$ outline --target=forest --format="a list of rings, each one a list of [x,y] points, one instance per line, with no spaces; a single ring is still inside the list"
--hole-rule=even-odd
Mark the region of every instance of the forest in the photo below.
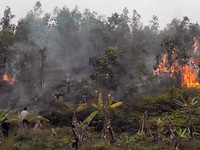
[[[70,10],[67,6],[57,7],[50,13],[43,12],[42,4],[38,1],[24,18],[19,19],[17,23],[12,22],[16,16],[8,5],[5,9],[3,15],[0,19],[0,117],[2,129],[0,133],[0,149],[5,150],[131,150],[200,150],[200,50],[199,46],[200,30],[200,24],[191,22],[186,15],[181,20],[176,17],[163,28],[159,27],[159,18],[154,14],[148,25],[144,25],[141,21],[141,17],[136,10],[129,11],[126,7],[119,13],[113,12],[112,16],[105,16],[88,9],[81,12],[78,6]],[[26,128],[20,117],[20,113],[23,109],[28,111]],[[4,124],[8,125],[8,134],[4,129]]]

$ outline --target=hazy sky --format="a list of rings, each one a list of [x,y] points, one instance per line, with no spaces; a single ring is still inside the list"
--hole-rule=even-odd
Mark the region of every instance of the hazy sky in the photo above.
[[[136,9],[139,14],[141,15],[141,19],[144,24],[149,24],[149,20],[151,19],[153,15],[157,15],[159,19],[160,25],[162,27],[168,23],[174,18],[178,18],[182,19],[183,16],[188,16],[192,22],[200,22],[200,14],[199,16],[200,8],[200,0],[40,0],[44,12],[51,12],[55,6],[61,7],[65,5],[71,9],[72,9],[77,5],[82,12],[84,9],[88,8],[92,11],[98,12],[98,14],[108,16],[115,12],[122,12],[123,8],[126,7],[129,9],[130,14],[132,14],[132,10]],[[0,19],[2,16],[4,10],[6,6],[10,6],[13,12],[16,16],[15,21],[22,17],[24,17],[26,14],[34,5],[38,0],[0,0]]]

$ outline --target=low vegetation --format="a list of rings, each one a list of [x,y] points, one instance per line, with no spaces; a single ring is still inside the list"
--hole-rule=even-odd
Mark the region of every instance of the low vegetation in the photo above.
[[[77,122],[82,130],[76,130],[81,134],[82,132],[87,133],[87,139],[79,141],[78,145],[79,149],[84,150],[92,149],[97,150],[125,150],[129,149],[145,150],[170,149],[176,149],[185,150],[189,148],[192,150],[199,150],[200,129],[199,127],[200,121],[199,117],[200,113],[200,106],[198,102],[198,95],[200,91],[195,89],[173,89],[177,93],[172,100],[170,99],[171,95],[170,90],[155,95],[139,97],[136,99],[131,99],[124,101],[122,105],[118,102],[113,104],[108,105],[112,108],[119,106],[117,109],[109,110],[109,114],[110,118],[109,122],[113,132],[104,132],[110,129],[105,126],[105,117],[107,116],[103,111],[102,95],[100,94],[96,105],[88,103],[81,104],[77,107],[76,116]],[[65,102],[65,109],[62,108],[64,104],[51,105],[57,109],[53,109],[53,113],[48,110],[42,114],[47,118],[40,119],[43,127],[36,131],[34,130],[34,117],[29,117],[30,122],[33,122],[32,128],[24,130],[21,130],[16,127],[16,121],[10,121],[10,126],[11,130],[8,137],[3,137],[1,140],[0,149],[4,149],[29,150],[58,149],[62,150],[66,149],[73,150],[72,145],[74,142],[74,136],[73,129],[69,123],[64,124],[62,120],[67,118],[67,121],[73,123],[73,111],[68,109],[69,105]],[[181,101],[185,95],[191,96],[195,96],[196,104],[189,109],[188,108],[177,105],[177,101]],[[54,118],[55,110],[59,111],[59,106],[62,111]],[[114,137],[112,137],[112,133],[115,132]],[[134,101],[135,102],[130,104],[130,101]],[[132,109],[134,108],[141,108],[139,109]],[[106,133],[107,138],[104,137]],[[165,108],[171,108],[169,109],[163,109]],[[83,118],[87,118],[84,121]]]

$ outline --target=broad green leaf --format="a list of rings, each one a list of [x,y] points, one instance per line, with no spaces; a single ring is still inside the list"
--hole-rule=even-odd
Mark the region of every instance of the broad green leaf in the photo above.
[[[76,111],[82,111],[86,109],[87,107],[87,103],[82,103],[84,104],[79,104],[78,109],[77,107]]]
[[[36,120],[38,116],[34,113],[28,113],[27,118],[28,121],[35,121]]]
[[[35,121],[38,119],[45,122],[49,122],[49,120],[42,116],[38,116],[37,114],[33,113],[29,113],[27,117],[27,120],[30,121],[34,122]]]
[[[108,100],[108,106],[110,107],[111,106],[113,101],[111,97],[109,97]]]
[[[92,102],[92,106],[97,109],[99,109],[98,105],[93,103]]]
[[[193,106],[197,104],[199,102],[197,98],[196,97],[192,99],[192,104]]]
[[[178,133],[181,138],[183,138],[187,136],[185,135],[187,130],[186,128],[185,128],[184,130],[180,129]]]
[[[187,104],[175,99],[174,98],[174,103],[175,103],[180,106],[183,107],[183,106],[187,106]]]
[[[6,120],[6,122],[16,124],[21,124],[21,120],[18,118],[14,119],[10,119]]]
[[[91,113],[80,125],[80,126],[84,128],[88,125],[89,125],[89,124],[94,117],[98,114],[98,111],[95,111]]]
[[[113,108],[113,109],[118,107],[122,105],[124,103],[120,101],[121,102],[117,102],[111,105],[110,107]]]
[[[98,102],[99,104],[103,104],[103,97],[102,93],[99,93]]]
[[[37,120],[38,119],[45,122],[49,122],[49,119],[46,118],[42,116],[37,116]]]
[[[15,115],[12,113],[8,113],[7,116],[6,116],[8,120],[7,121],[7,122],[14,123],[18,124],[21,123],[21,120],[19,116]]]
[[[181,99],[182,99],[183,103],[187,104],[186,100],[184,99],[182,95],[180,95]]]
[[[4,113],[1,109],[0,111],[0,121],[4,120],[3,119]]]
[[[103,108],[103,104],[94,104],[93,102],[92,106],[98,110],[101,110]]]
[[[74,110],[74,104],[70,103],[62,103],[66,108],[70,110]]]
[[[51,128],[51,131],[53,135],[57,135],[57,131],[58,132],[60,128],[58,127],[56,128]]]

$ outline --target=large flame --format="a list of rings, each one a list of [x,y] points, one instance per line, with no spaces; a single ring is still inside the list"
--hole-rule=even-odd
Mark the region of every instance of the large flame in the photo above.
[[[181,85],[182,87],[195,88],[200,88],[200,82],[198,82],[199,78],[198,75],[199,69],[198,65],[200,62],[200,58],[193,58],[191,57],[186,65],[183,65],[179,63],[178,62],[175,58],[176,58],[176,54],[174,52],[172,55],[172,61],[171,59],[172,65],[171,63],[170,67],[167,61],[168,60],[167,57],[168,57],[167,53],[164,53],[161,58],[160,62],[156,69],[154,73],[157,75],[161,75],[163,74],[167,75],[172,78],[176,76],[174,75],[179,72],[181,80]],[[197,52],[198,48],[198,42],[196,37],[193,38],[194,43],[192,49],[194,55]]]
[[[5,81],[9,83],[10,84],[14,84],[15,82],[15,78],[13,77],[14,78],[9,77],[7,73],[6,72],[3,76],[3,81]]]
[[[198,79],[197,72],[189,65],[185,65],[184,67],[183,65],[181,72],[182,70],[182,85],[183,87],[194,88],[200,88],[200,82],[199,84]]]

